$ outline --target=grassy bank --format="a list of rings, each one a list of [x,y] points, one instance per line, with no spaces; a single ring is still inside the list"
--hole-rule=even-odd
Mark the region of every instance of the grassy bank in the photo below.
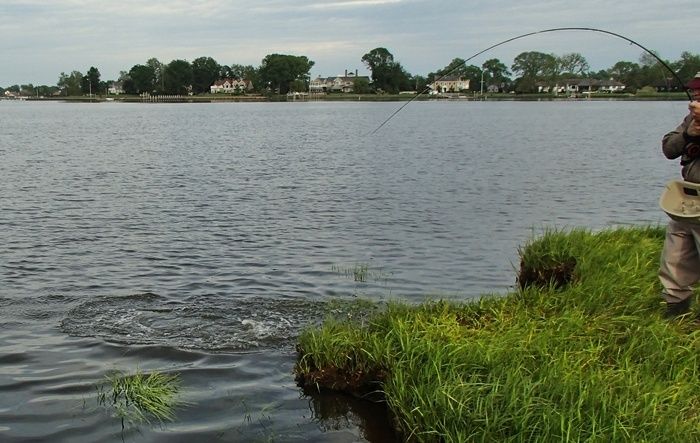
[[[304,332],[298,341],[297,380],[309,389],[338,389],[385,400],[395,419],[395,423],[407,440],[436,442],[551,441],[700,441],[700,366],[700,335],[694,315],[671,321],[663,319],[656,272],[664,233],[663,228],[647,227],[609,230],[597,233],[580,230],[546,233],[521,249],[520,289],[503,297],[489,297],[463,304],[439,301],[413,306],[394,302],[362,324],[328,319],[321,327]]]

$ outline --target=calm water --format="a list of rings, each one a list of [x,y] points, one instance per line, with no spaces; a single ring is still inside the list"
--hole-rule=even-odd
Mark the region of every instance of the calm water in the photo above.
[[[656,203],[666,180],[676,178],[678,166],[662,157],[658,140],[686,114],[685,102],[420,102],[412,103],[376,135],[366,135],[399,106],[395,103],[195,104],[88,104],[0,102],[0,440],[92,441],[385,441],[390,438],[378,412],[339,397],[305,397],[293,382],[294,338],[302,327],[317,322],[340,301],[363,297],[379,300],[400,299],[417,302],[436,297],[463,300],[486,293],[504,293],[514,285],[517,248],[542,228],[583,226],[595,229],[609,226],[666,222]],[[135,370],[181,373],[187,405],[178,410],[178,420],[166,426],[128,427],[122,435],[120,422],[97,404],[95,387],[110,370]],[[360,283],[347,275],[357,265],[368,265],[370,278]]]

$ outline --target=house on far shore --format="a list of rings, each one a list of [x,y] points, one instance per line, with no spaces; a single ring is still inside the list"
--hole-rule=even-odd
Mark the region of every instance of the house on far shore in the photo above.
[[[211,85],[210,90],[212,94],[219,93],[240,93],[247,92],[253,90],[253,86],[252,81],[248,80],[229,78],[219,80],[215,81],[213,85]]]
[[[108,94],[113,95],[119,95],[124,93],[123,84],[122,82],[118,81],[114,81],[109,84],[108,89]]]
[[[600,93],[619,93],[624,91],[626,86],[624,84],[614,80],[602,80],[583,78],[585,79],[572,79],[560,80],[556,82],[537,82],[536,85],[540,93],[570,94],[583,93],[581,94]]]
[[[310,81],[309,88],[309,92],[319,94],[334,92],[349,93],[354,93],[355,79],[363,79],[369,84],[370,80],[368,76],[359,76],[356,69],[354,74],[345,70],[345,74],[332,77],[328,77],[324,78],[320,76]]]
[[[454,92],[458,92],[469,89],[470,83],[470,79],[464,79],[460,77],[456,76],[446,76],[430,84],[431,92],[432,94]]]

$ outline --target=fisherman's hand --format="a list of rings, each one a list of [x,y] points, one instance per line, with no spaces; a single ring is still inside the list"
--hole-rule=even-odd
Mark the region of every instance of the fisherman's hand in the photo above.
[[[692,101],[689,105],[689,109],[691,117],[697,122],[700,122],[700,101]]]
[[[689,105],[690,114],[692,118],[688,127],[686,131],[688,135],[693,136],[700,136],[700,102],[696,101],[692,101]]]

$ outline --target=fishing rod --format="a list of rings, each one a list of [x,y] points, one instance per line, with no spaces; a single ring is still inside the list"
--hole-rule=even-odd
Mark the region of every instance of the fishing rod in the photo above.
[[[588,31],[602,33],[616,37],[626,41],[640,48],[655,59],[672,74],[681,86],[683,82],[679,77],[676,72],[672,69],[659,57],[655,53],[639,43],[629,38],[617,33],[601,29],[586,27],[559,27],[526,33],[504,40],[478,52],[455,66],[439,77],[434,81],[438,81],[446,77],[464,65],[469,61],[490,50],[510,42],[523,38],[539,34],[552,32],[565,31]],[[420,96],[429,91],[430,87],[427,87],[414,96],[395,111],[370,133],[371,136],[378,131],[405,107]],[[693,101],[690,92],[685,91],[689,101]]]

